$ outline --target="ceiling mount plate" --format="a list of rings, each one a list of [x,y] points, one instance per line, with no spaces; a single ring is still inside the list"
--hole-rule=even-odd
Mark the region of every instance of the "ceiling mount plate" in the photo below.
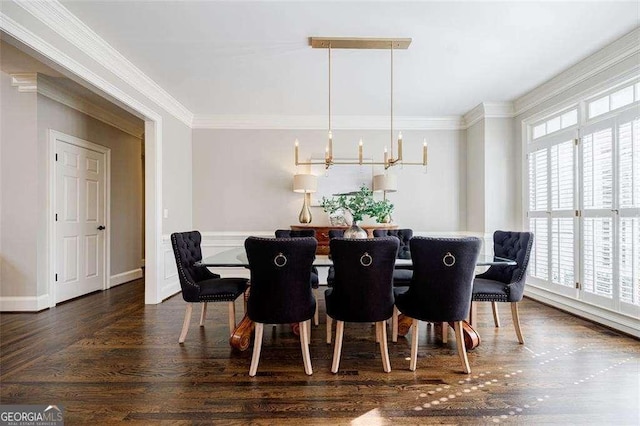
[[[390,49],[393,44],[393,49],[407,49],[409,46],[412,40],[411,38],[353,38],[331,37],[310,37],[309,42],[312,48],[327,48],[331,47],[333,49]]]

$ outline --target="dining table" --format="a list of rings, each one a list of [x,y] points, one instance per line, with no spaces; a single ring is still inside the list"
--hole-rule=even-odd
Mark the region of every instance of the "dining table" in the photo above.
[[[198,267],[219,268],[236,268],[240,267],[249,268],[249,262],[245,249],[241,247],[234,247],[204,258],[193,265]],[[243,319],[237,324],[230,338],[230,344],[234,349],[242,351],[247,350],[249,346],[254,325],[245,312]],[[517,265],[514,260],[499,257],[484,252],[479,255],[476,265],[480,267],[493,265],[510,266]],[[476,330],[467,322],[463,322],[463,333],[467,350],[475,348],[479,343],[479,336]],[[411,318],[401,314],[399,318],[398,334],[404,336],[409,330],[412,320]],[[329,267],[333,265],[329,255],[316,255],[313,264],[317,267]],[[411,259],[396,259],[395,267],[410,267],[412,263]],[[249,296],[250,286],[245,295],[245,302]]]

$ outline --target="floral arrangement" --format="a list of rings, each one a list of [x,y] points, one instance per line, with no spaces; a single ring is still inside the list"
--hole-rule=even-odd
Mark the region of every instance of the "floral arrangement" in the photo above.
[[[383,222],[387,221],[394,208],[393,204],[387,200],[375,201],[373,197],[373,193],[370,189],[363,185],[357,192],[335,196],[330,198],[322,197],[321,204],[325,212],[331,214],[340,208],[347,210],[351,213],[355,222],[361,221],[365,215],[376,218],[377,222]]]

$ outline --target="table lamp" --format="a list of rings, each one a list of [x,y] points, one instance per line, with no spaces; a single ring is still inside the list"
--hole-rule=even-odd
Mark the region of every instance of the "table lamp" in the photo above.
[[[299,216],[299,223],[311,223],[312,217],[309,205],[310,205],[310,193],[316,192],[317,188],[317,176],[310,174],[294,174],[293,188],[293,192],[304,193],[304,200],[302,209]]]
[[[375,175],[373,179],[373,191],[376,192],[383,191],[383,199],[386,200],[386,192],[397,192],[397,176],[392,174],[381,174],[379,175]]]

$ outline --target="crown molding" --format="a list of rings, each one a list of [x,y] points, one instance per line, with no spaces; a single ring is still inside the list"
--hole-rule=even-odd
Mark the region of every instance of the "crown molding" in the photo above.
[[[39,74],[37,78],[37,92],[42,95],[105,123],[141,140],[144,130],[144,124],[140,121],[126,118],[121,115],[100,106],[83,97],[71,92],[57,84],[51,79],[43,75]]]
[[[195,115],[192,125],[193,129],[256,129],[279,130],[294,129],[327,130],[327,116],[311,115]],[[401,130],[461,130],[465,128],[463,118],[459,116],[429,117],[420,117],[402,116],[394,118],[394,128]],[[333,129],[338,130],[356,129],[389,130],[389,116],[332,116]]]
[[[18,88],[18,92],[25,93],[33,93],[37,91],[37,73],[10,73],[11,81],[11,85]]]
[[[640,53],[640,27],[633,30],[600,50],[577,63],[514,101],[514,107],[515,115],[519,115],[550,99],[611,67],[635,54]]]
[[[193,114],[184,106],[139,69],[61,4],[56,0],[31,0],[16,2],[16,3],[44,24],[50,29],[65,39],[117,76],[188,126],[193,122]]]
[[[156,112],[132,97],[81,64],[66,54],[45,41],[1,11],[0,12],[0,29],[68,70],[94,86],[117,99],[134,110],[138,111],[148,119],[160,124],[163,118]]]
[[[511,118],[515,116],[513,102],[483,102],[475,107],[464,115],[465,128],[468,128],[483,119],[488,118]]]

